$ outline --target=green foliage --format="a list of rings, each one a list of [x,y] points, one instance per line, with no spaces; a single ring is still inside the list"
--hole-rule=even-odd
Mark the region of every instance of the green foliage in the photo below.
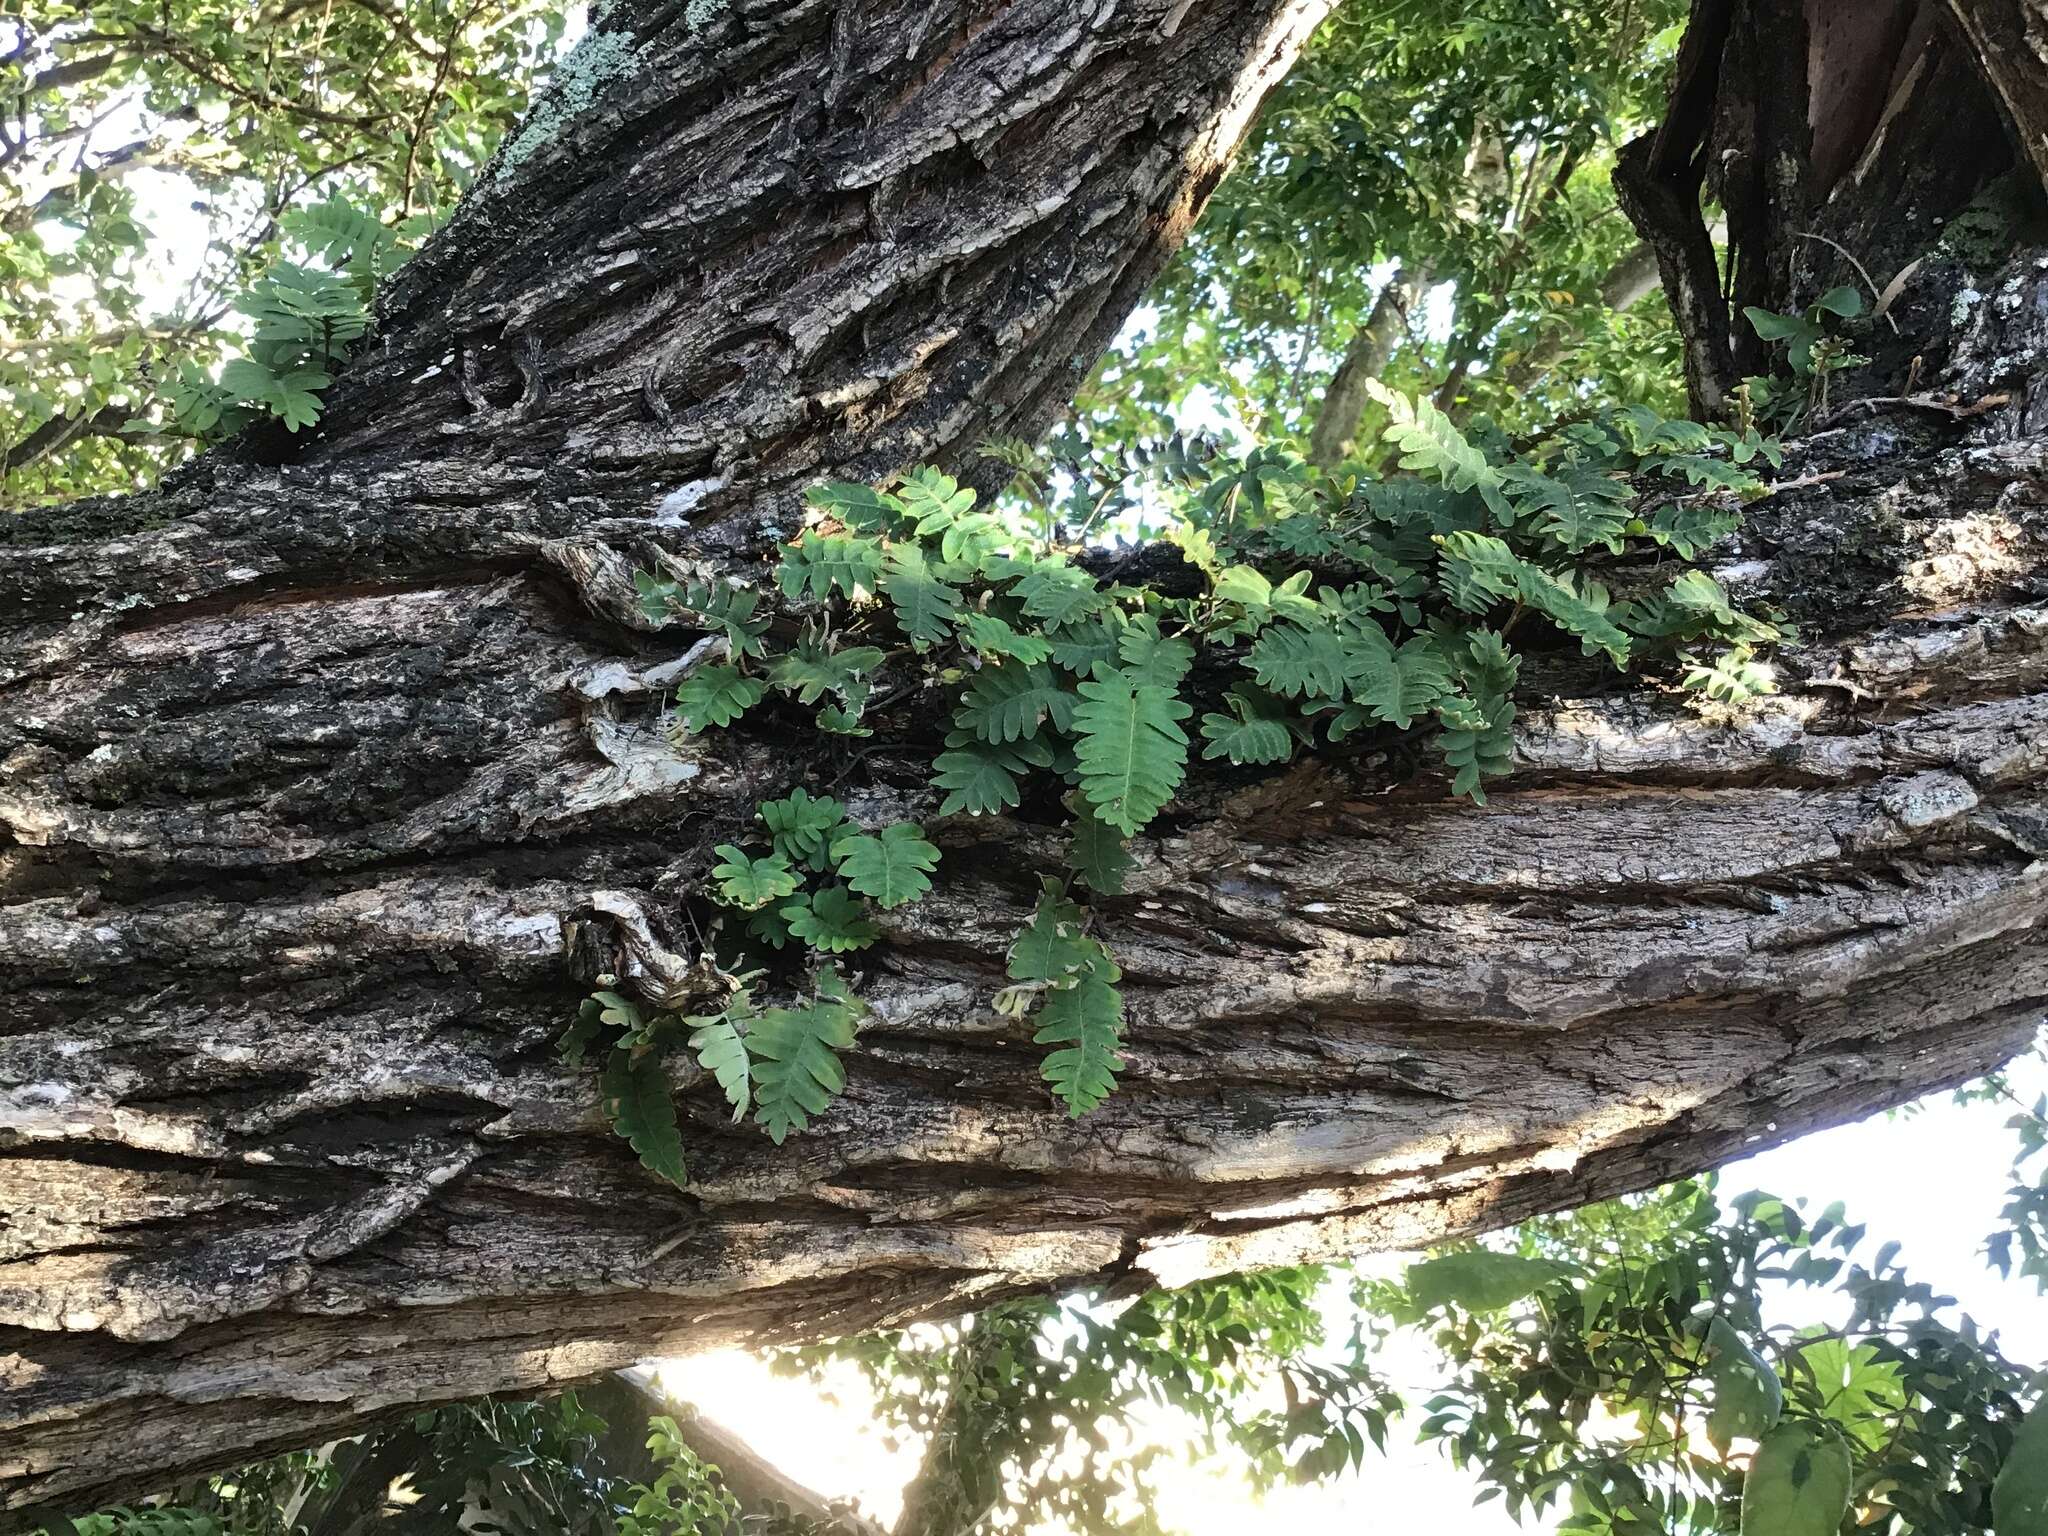
[[[681,1426],[669,1415],[656,1415],[648,1420],[647,1448],[654,1459],[666,1465],[651,1485],[635,1485],[626,1492],[631,1503],[616,1518],[617,1536],[704,1536],[739,1526],[742,1506],[717,1475],[716,1469],[701,1461],[683,1438]]]
[[[879,834],[854,833],[835,841],[830,850],[839,872],[853,891],[873,899],[881,908],[893,908],[915,900],[932,889],[928,874],[939,864],[939,850],[923,838],[915,825],[900,822],[883,828]]]
[[[771,1008],[761,1013],[746,1037],[752,1063],[756,1118],[778,1145],[793,1131],[803,1130],[845,1087],[845,1074],[837,1053],[854,1043],[858,1022],[865,1009],[833,971],[821,970],[812,979],[812,1000],[795,1008]]]
[[[1416,475],[1328,480],[1280,448],[1236,458],[1184,440],[1108,458],[1069,438],[1058,471],[1013,446],[1010,461],[1029,484],[1087,486],[1084,523],[1145,503],[1173,511],[1173,537],[1199,579],[1185,596],[1104,581],[1059,545],[1059,518],[1030,538],[980,507],[974,491],[931,469],[878,489],[831,482],[809,492],[811,525],[782,547],[776,587],[804,622],[794,641],[779,645],[754,588],[640,576],[641,609],[658,624],[686,623],[723,642],[726,660],[699,664],[677,691],[676,720],[685,734],[729,726],[779,689],[827,735],[869,735],[863,716],[878,688],[951,701],[931,770],[941,817],[1063,806],[1072,833],[1066,859],[1092,892],[1119,893],[1135,861],[1126,843],[1166,813],[1185,778],[1196,707],[1203,758],[1261,769],[1374,732],[1413,732],[1435,743],[1455,793],[1483,801],[1485,780],[1510,769],[1518,657],[1506,635],[1532,617],[1586,657],[1620,666],[1663,655],[1708,696],[1734,704],[1770,686],[1758,654],[1784,633],[1769,617],[1740,611],[1706,573],[1686,569],[1615,604],[1593,567],[1661,550],[1701,551],[1734,528],[1738,503],[1776,447],[1756,435],[1669,421],[1642,407],[1595,413],[1517,456],[1474,438],[1424,401],[1395,408],[1389,437]],[[758,963],[782,978],[880,940],[877,916],[928,894],[940,849],[913,823],[860,828],[839,801],[798,787],[758,808],[767,843],[719,842],[707,872],[714,952],[733,969]],[[1021,935],[998,1011],[1032,1020],[1054,1096],[1075,1115],[1096,1108],[1115,1086],[1124,1022],[1119,968],[1062,891]],[[564,1040],[565,1053],[590,1051],[608,1038],[662,1051],[686,1035],[736,1111],[751,1105],[779,1139],[824,1110],[837,1069],[765,1077],[757,1034],[772,1017],[778,1040],[824,1004],[761,1011],[748,1001],[738,1011],[634,1021],[609,1004],[585,1010]],[[1058,974],[1016,970],[1050,926],[1068,934],[1075,951]],[[1635,498],[1667,481],[1706,484],[1640,515]]]
[[[1206,713],[1201,719],[1201,730],[1206,742],[1202,755],[1206,759],[1226,758],[1233,763],[1265,765],[1283,762],[1291,758],[1294,746],[1290,717],[1267,695],[1234,689],[1225,696],[1231,714]]]
[[[792,864],[820,872],[830,867],[830,847],[840,829],[849,825],[845,820],[845,807],[838,801],[827,796],[814,797],[799,786],[783,798],[762,803],[757,809],[758,818],[767,826],[774,850]]]
[[[1529,1295],[1564,1272],[1564,1267],[1552,1260],[1472,1248],[1440,1255],[1409,1267],[1404,1281],[1409,1298],[1420,1313],[1446,1306],[1455,1306],[1470,1312],[1497,1312]]]
[[[997,1002],[999,1011],[1021,1011],[1034,996],[1040,999],[1034,1043],[1058,1047],[1045,1056],[1041,1073],[1073,1117],[1095,1109],[1114,1089],[1123,1029],[1122,995],[1116,986],[1122,975],[1105,946],[1085,933],[1086,915],[1057,882],[1048,881],[1031,922],[1020,932],[1009,953],[1007,973],[1013,985]]]
[[[719,883],[720,898],[728,904],[746,910],[758,909],[795,892],[800,881],[782,853],[774,852],[753,858],[734,844],[720,844],[715,851],[723,861],[713,866],[712,875]]]
[[[729,726],[765,696],[766,686],[761,680],[746,676],[731,666],[713,665],[700,668],[689,676],[677,691],[674,713],[676,720],[687,734],[697,734],[709,729]]]
[[[1637,402],[1676,412],[1679,348],[1668,308],[1653,293],[1629,309],[1617,308],[1636,237],[1613,210],[1613,152],[1661,116],[1684,5],[1676,0],[1593,6],[1570,0],[1504,0],[1481,9],[1447,0],[1338,7],[1272,96],[1201,223],[1146,298],[1154,319],[1098,367],[1080,401],[1088,425],[1126,441],[1198,412],[1222,415],[1247,438],[1305,447],[1331,399],[1323,386],[1373,317],[1383,288],[1395,299],[1375,371],[1400,396],[1430,395],[1434,408],[1465,426],[1485,417],[1519,438],[1593,400]],[[1364,462],[1389,410],[1373,404],[1363,420],[1330,424],[1355,444],[1346,464]]]
[[[776,908],[791,935],[823,953],[837,954],[865,948],[879,938],[879,931],[857,899],[843,886],[829,883]]]
[[[1140,830],[1165,806],[1184,776],[1188,738],[1179,723],[1193,712],[1167,687],[1140,681],[1129,671],[1104,672],[1077,687],[1082,699],[1073,717],[1080,788],[1099,820],[1128,836]]]
[[[643,1166],[679,1187],[686,1187],[687,1177],[674,1105],[656,1057],[615,1048],[603,1076],[602,1088],[605,1112],[620,1136],[628,1140]]]
[[[1833,1428],[1802,1422],[1785,1423],[1764,1436],[1755,1453],[1744,1481],[1740,1536],[1833,1536],[1846,1513],[1852,1489],[1852,1462],[1847,1444]]]
[[[1844,286],[1829,290],[1801,314],[1783,315],[1748,305],[1743,311],[1760,340],[1784,344],[1786,364],[1795,379],[1806,381],[1808,388],[1803,405],[1794,397],[1782,397],[1774,412],[1785,430],[1794,425],[1807,408],[1826,408],[1831,376],[1868,361],[1855,353],[1839,331],[1842,323],[1860,320],[1867,310],[1861,290]],[[1765,381],[1751,381],[1752,391]]]
[[[757,658],[765,653],[762,637],[769,625],[768,617],[758,614],[759,594],[751,589],[724,583],[695,582],[681,583],[642,570],[634,576],[643,614],[658,625],[683,620],[722,633],[732,656]]]
[[[2048,1397],[2043,1397],[2035,1405],[2015,1432],[2010,1451],[1991,1492],[1993,1523],[1997,1536],[2041,1536],[2048,1531]]]
[[[38,0],[21,18],[7,73],[12,128],[0,204],[0,474],[0,508],[135,489],[210,440],[263,418],[304,434],[330,366],[367,315],[362,299],[411,243],[440,222],[523,110],[565,26],[561,7],[516,0],[475,11],[399,11],[383,6],[241,8],[138,0]]]

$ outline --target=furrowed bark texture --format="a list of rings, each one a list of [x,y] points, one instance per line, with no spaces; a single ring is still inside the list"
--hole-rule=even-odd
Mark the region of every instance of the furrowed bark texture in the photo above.
[[[401,276],[321,438],[289,464],[209,458],[158,496],[25,517],[0,563],[0,1381],[0,1527],[342,1432],[408,1404],[571,1383],[653,1353],[847,1333],[1063,1284],[1126,1286],[1431,1241],[1647,1184],[1980,1073],[2027,1041],[2048,991],[2040,918],[2048,674],[2039,375],[2048,293],[2030,265],[1976,319],[1984,368],[1957,387],[2017,393],[1966,440],[1874,415],[1835,432],[1798,469],[1841,474],[1765,503],[1725,575],[1785,602],[1810,628],[1767,708],[1717,723],[1645,689],[1534,666],[1518,773],[1483,811],[1449,801],[1400,744],[1270,777],[1200,771],[1099,922],[1127,975],[1130,1057],[1121,1092],[1077,1124],[1048,1105],[1028,1025],[991,1012],[1002,956],[1061,840],[1028,820],[933,822],[942,882],[854,962],[874,1013],[831,1114],[778,1150],[677,1061],[692,1179],[687,1193],[645,1175],[550,1047],[597,972],[672,980],[697,957],[684,910],[760,798],[833,780],[864,820],[926,815],[936,704],[918,695],[882,708],[858,752],[817,740],[791,712],[672,750],[661,734],[662,697],[694,635],[648,632],[631,599],[635,563],[759,577],[808,480],[967,459],[981,436],[1041,424],[1172,247],[1317,8],[1276,3],[847,7],[777,1],[728,11],[701,37],[676,20],[587,42],[493,186]]]

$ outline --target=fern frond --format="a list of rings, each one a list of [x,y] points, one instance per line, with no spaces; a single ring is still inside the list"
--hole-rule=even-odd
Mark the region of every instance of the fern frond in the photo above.
[[[730,725],[765,696],[766,688],[760,680],[747,677],[731,666],[715,665],[700,668],[684,681],[677,691],[674,715],[687,731],[693,734]]]
[[[879,930],[859,903],[843,885],[831,884],[784,903],[776,909],[792,936],[816,949],[830,953],[843,953],[867,947],[879,937]]]
[[[727,904],[749,912],[795,893],[800,879],[779,851],[755,859],[733,844],[719,844],[714,851],[722,861],[713,866],[712,875],[719,883],[720,898]]]
[[[1193,712],[1167,688],[1139,682],[1124,673],[1110,673],[1078,685],[1083,701],[1072,715],[1081,790],[1103,822],[1132,836],[1165,806],[1184,776],[1188,738],[1179,723]]]
[[[853,601],[863,601],[873,596],[880,578],[884,555],[880,540],[853,533],[831,534],[811,532],[784,546],[776,574],[778,588],[793,601],[807,596],[824,602],[837,590]]]
[[[971,731],[955,730],[946,737],[947,750],[934,759],[934,786],[949,792],[940,807],[940,815],[952,815],[963,811],[972,815],[996,814],[1022,803],[1018,780],[1033,768],[1047,767],[1052,761],[1052,750],[1042,742],[1027,739],[1001,746],[979,740]]]
[[[1207,743],[1202,754],[1205,760],[1226,758],[1234,764],[1272,764],[1286,761],[1293,753],[1294,741],[1286,718],[1270,700],[1257,699],[1234,689],[1225,695],[1232,714],[1207,713],[1202,717],[1201,730]]]
[[[1062,731],[1071,726],[1076,698],[1044,664],[1005,663],[984,667],[976,674],[956,712],[957,723],[987,743],[1003,745],[1035,736],[1046,721]]]
[[[1309,629],[1293,623],[1278,623],[1267,628],[1253,645],[1248,661],[1261,686],[1289,698],[1341,699],[1346,689],[1347,656],[1341,638],[1325,624]]]
[[[626,1138],[645,1167],[680,1188],[687,1186],[687,1175],[674,1105],[665,1077],[653,1055],[614,1050],[602,1078],[603,1109],[619,1135]]]
[[[752,1060],[756,1119],[779,1146],[791,1132],[803,1130],[845,1087],[845,1073],[837,1052],[853,1045],[865,1006],[852,996],[836,973],[828,970],[814,976],[815,1000],[800,1008],[773,1008],[763,1011],[746,1036]]]
[[[928,873],[938,865],[941,854],[912,823],[894,823],[875,835],[858,833],[842,837],[830,849],[840,875],[855,892],[869,897],[886,910],[918,899],[932,889]]]
[[[895,544],[889,549],[886,569],[880,579],[880,592],[890,600],[898,625],[920,651],[949,637],[961,597],[957,589],[937,576],[921,551],[913,544]]]

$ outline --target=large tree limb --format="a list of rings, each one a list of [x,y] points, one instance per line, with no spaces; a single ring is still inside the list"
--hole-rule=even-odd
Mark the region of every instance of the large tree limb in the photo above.
[[[593,974],[687,964],[696,942],[675,916],[758,799],[823,772],[865,817],[928,814],[929,704],[887,711],[857,764],[780,717],[673,752],[660,736],[661,693],[692,636],[648,634],[630,599],[635,561],[754,574],[813,474],[873,475],[1043,421],[1185,227],[1313,8],[1021,0],[994,14],[887,5],[838,31],[826,5],[778,3],[730,12],[710,39],[666,32],[595,50],[621,67],[404,274],[319,443],[288,465],[203,460],[160,496],[25,514],[0,557],[0,987],[0,1527],[37,1504],[91,1505],[194,1471],[334,1435],[405,1404],[571,1383],[658,1351],[846,1333],[1062,1284],[1122,1286],[1435,1240],[1642,1185],[1976,1074],[2024,1044],[2048,994],[2038,857],[2046,732],[2040,438],[1996,449],[1840,438],[1839,478],[1778,498],[1728,575],[1790,604],[1812,629],[1778,703],[1728,723],[1566,668],[1533,680],[1518,777],[1479,812],[1413,774],[1404,743],[1267,779],[1202,772],[1100,921],[1127,974],[1132,1037],[1123,1090],[1078,1125],[1046,1103],[1028,1030],[987,1006],[1055,835],[1029,822],[940,822],[942,888],[890,919],[858,982],[876,1010],[831,1117],[781,1148],[726,1120],[716,1089],[676,1062],[694,1174],[687,1194],[644,1174],[549,1047]]]

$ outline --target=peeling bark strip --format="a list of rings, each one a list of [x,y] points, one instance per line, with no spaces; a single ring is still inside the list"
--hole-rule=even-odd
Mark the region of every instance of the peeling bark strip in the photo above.
[[[986,1006],[1052,836],[1027,822],[940,822],[941,890],[893,914],[858,983],[877,1010],[827,1122],[776,1150],[678,1061],[694,1183],[686,1194],[644,1175],[549,1048],[596,969],[662,973],[696,956],[678,910],[759,799],[826,771],[868,819],[928,810],[929,700],[896,706],[856,766],[771,712],[673,753],[660,738],[660,703],[694,637],[647,634],[629,599],[635,562],[752,574],[811,476],[875,474],[1042,422],[1177,239],[1318,7],[1178,1],[850,8],[762,0],[689,37],[679,21],[601,36],[485,192],[385,298],[383,331],[299,463],[204,462],[160,495],[23,517],[0,570],[0,1504],[0,1528],[335,1434],[404,1405],[574,1382],[652,1352],[843,1333],[1072,1282],[1126,1285],[1431,1241],[1647,1184],[1982,1071],[2024,1044],[2048,997],[2040,852],[2048,843],[2048,477],[2027,380],[1972,444],[1923,443],[1878,417],[1798,469],[1846,473],[1772,502],[1727,577],[1785,601],[1810,631],[1778,703],[1742,722],[1707,724],[1649,692],[1587,693],[1561,668],[1525,720],[1522,774],[1479,812],[1373,757],[1269,778],[1203,769],[1101,923],[1127,975],[1131,1067],[1106,1108],[1073,1124],[1047,1104],[1028,1030]],[[1979,356],[2011,362],[2048,313],[2045,279],[2024,267],[2012,309],[1982,306]]]

